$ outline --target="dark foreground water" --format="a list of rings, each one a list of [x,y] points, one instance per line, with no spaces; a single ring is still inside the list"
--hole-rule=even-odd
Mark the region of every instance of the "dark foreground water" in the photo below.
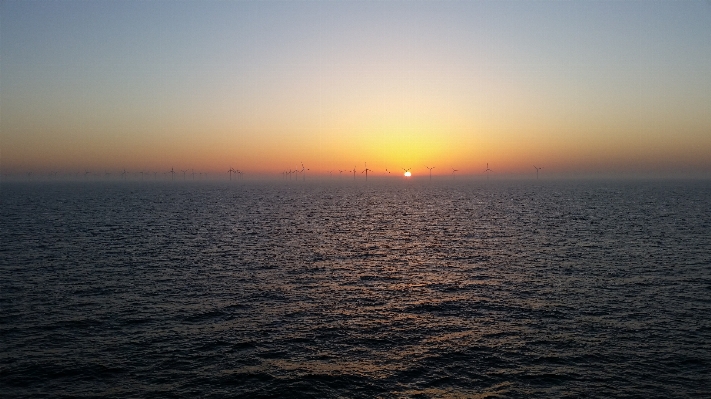
[[[88,183],[44,184],[2,184],[0,194],[0,396],[23,397],[537,397],[711,397],[711,185],[707,182],[548,182],[432,184],[399,181],[395,183],[188,184]]]

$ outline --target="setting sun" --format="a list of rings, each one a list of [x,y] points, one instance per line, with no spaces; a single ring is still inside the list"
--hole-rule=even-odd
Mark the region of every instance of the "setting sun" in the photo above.
[[[409,177],[411,176],[411,172],[410,171],[406,171],[404,174],[405,177]]]

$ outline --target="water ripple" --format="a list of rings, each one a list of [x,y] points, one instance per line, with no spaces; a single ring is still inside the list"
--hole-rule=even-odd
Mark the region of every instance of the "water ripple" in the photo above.
[[[61,396],[340,397],[711,397],[711,299],[711,187],[706,183],[591,182],[468,184],[375,183],[369,185],[325,184],[278,185],[268,184],[8,184],[0,192],[0,392],[13,397]]]

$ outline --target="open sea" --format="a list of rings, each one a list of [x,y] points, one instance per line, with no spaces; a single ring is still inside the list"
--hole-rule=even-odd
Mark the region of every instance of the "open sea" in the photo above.
[[[126,182],[2,183],[0,191],[0,397],[143,397],[444,398],[711,397],[711,181],[509,181],[356,181],[345,179],[328,182]]]

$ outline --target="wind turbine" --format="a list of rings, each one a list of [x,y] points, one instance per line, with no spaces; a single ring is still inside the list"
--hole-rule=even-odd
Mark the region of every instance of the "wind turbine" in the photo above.
[[[487,182],[489,179],[489,173],[494,171],[490,169],[488,163],[486,164],[486,168],[485,172],[487,177]]]
[[[302,175],[302,181],[305,181],[305,171],[310,169],[306,169],[303,164],[303,162],[301,163],[302,167],[302,171],[301,169]]]
[[[431,175],[432,169],[436,168],[434,167],[430,167],[432,168],[425,166],[428,170],[429,168],[429,179],[431,182]]]
[[[186,172],[189,170],[180,170],[183,172],[184,178],[184,182],[186,179]]]
[[[232,173],[236,173],[236,172],[231,166],[229,170],[228,171],[229,175],[229,179],[231,182],[231,177]]]
[[[171,173],[172,179],[173,182],[174,180],[174,176],[175,172],[173,167],[171,167],[171,171],[167,172],[170,173]]]
[[[121,174],[124,181],[126,177],[125,177],[127,172],[126,172],[125,168]]]
[[[538,181],[539,175],[539,170],[544,168],[540,167],[540,168],[535,166],[534,164],[533,166],[536,170],[536,176]]]
[[[367,182],[368,171],[373,171],[367,168],[367,162],[363,164],[365,164],[365,170],[362,172],[360,173],[365,173],[365,176]]]
[[[459,170],[457,170],[453,168],[452,169],[452,176],[453,180],[455,177],[455,173]]]
[[[342,173],[347,170],[339,170],[339,180],[343,179],[342,178]]]
[[[354,182],[355,181],[356,171],[357,173],[356,167],[355,165],[352,171],[353,173]]]

